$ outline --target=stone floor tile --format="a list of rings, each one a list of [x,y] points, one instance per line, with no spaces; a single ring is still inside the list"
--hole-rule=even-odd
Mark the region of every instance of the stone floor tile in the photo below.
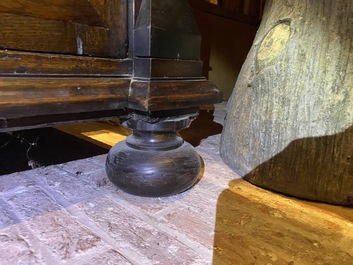
[[[168,226],[168,227],[186,235],[191,239],[202,244],[206,247],[212,250],[214,233],[214,228],[215,216],[208,216],[200,215],[192,211],[188,208],[178,207],[178,209],[169,213],[161,219],[159,221],[163,223]]]
[[[20,221],[19,217],[14,214],[11,210],[11,207],[4,201],[0,198],[0,229],[20,222]]]
[[[90,160],[91,162],[96,164],[97,165],[101,168],[104,168],[106,160],[107,154],[103,154],[105,155],[100,155],[89,158],[92,160]]]
[[[15,223],[16,221],[12,218],[11,217],[8,212],[8,211],[2,208],[0,208],[0,229],[4,227],[6,227]]]
[[[38,238],[45,247],[62,262],[66,262],[79,256],[84,256],[86,251],[91,251],[105,245],[101,238],[86,228],[74,218],[69,215],[65,210],[61,211],[55,211],[35,217],[31,220],[26,222],[26,225]]]
[[[90,218],[102,229],[109,233],[112,238],[119,243],[130,242],[128,243],[134,246],[138,255],[144,256],[154,264],[207,264],[206,260],[198,253],[183,244],[176,238],[158,229],[158,222],[156,222],[154,226],[144,220],[141,219],[134,214],[128,211],[119,204],[107,198],[98,198],[96,204],[92,205],[93,204],[80,203],[79,206],[86,215]]]
[[[160,197],[154,198],[135,196],[124,192],[120,190],[117,190],[113,193],[109,193],[110,197],[114,200],[120,201],[122,203],[126,203],[140,209],[144,212],[152,215],[157,216],[164,213],[168,211],[169,208],[173,208],[176,206],[176,202],[185,196],[187,196],[187,192],[186,192],[172,196],[166,197]]]
[[[51,256],[40,244],[32,234],[22,225],[12,225],[7,227],[0,230],[0,240],[1,244],[0,251],[0,264],[3,265],[22,264],[20,265],[41,264],[45,265],[50,264],[54,265],[59,264],[56,259]]]
[[[133,265],[133,263],[131,262],[120,253],[117,250],[111,249],[100,252],[96,252],[92,255],[88,256],[83,259],[81,258],[72,262],[68,263],[70,264],[75,265],[93,265],[97,264],[106,265]]]
[[[30,187],[18,189],[11,193],[4,194],[2,198],[8,205],[10,205],[11,209],[21,220],[25,221],[33,218],[37,216],[45,214],[49,212],[56,211],[63,208],[58,204],[50,197],[39,187],[36,185]]]
[[[31,174],[35,174],[36,179],[38,183],[42,185],[44,189],[49,189],[50,194],[53,191],[58,194],[60,194],[63,198],[69,202],[74,203],[88,197],[95,196],[103,191],[93,182],[89,178],[87,174],[73,174],[69,173],[58,166],[52,166],[33,170],[35,171]],[[61,200],[58,198],[59,202]]]
[[[35,180],[36,179],[32,177],[36,175],[31,173],[33,171],[29,170],[31,171],[27,171],[28,173],[27,175],[26,172],[19,172],[7,175],[4,175],[0,176],[1,179],[0,184],[0,194],[6,193],[9,192],[21,192],[19,191],[24,190],[28,187],[31,186],[36,185]]]
[[[101,168],[93,172],[81,174],[80,177],[82,180],[102,191],[106,190],[110,192],[114,192],[117,188],[112,182],[110,182],[106,174],[105,169],[106,168],[102,167]]]
[[[179,205],[175,208],[183,207],[187,209],[191,212],[201,216],[205,218],[209,218],[213,216],[214,216],[215,211],[218,197],[218,193],[212,191],[207,194],[207,191],[203,191],[201,187],[195,187],[195,188],[191,190],[188,194],[188,196],[184,196],[183,198],[176,202]]]
[[[96,163],[93,161],[97,159],[91,158],[87,158],[85,159],[77,160],[57,165],[56,166],[63,170],[64,170],[72,174],[77,175],[90,173],[95,171],[101,169],[103,164]]]

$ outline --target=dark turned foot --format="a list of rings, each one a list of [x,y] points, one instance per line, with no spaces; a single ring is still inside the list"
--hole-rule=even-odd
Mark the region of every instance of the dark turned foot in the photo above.
[[[125,141],[119,143],[112,148],[107,156],[106,165],[106,170],[108,177],[112,183],[125,192],[141,196],[156,197],[173,195],[184,191],[190,188],[196,181],[200,172],[200,160],[199,156],[191,145],[175,134],[177,131],[187,127],[190,123],[190,115],[162,119],[156,122],[151,120],[147,117],[139,115],[135,115],[125,123],[126,126],[133,129],[133,134],[128,137]]]

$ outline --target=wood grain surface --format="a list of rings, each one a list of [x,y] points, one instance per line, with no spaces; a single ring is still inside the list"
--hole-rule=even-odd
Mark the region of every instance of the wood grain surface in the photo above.
[[[0,48],[14,50],[20,50],[70,54],[122,58],[127,58],[127,41],[128,37],[127,28],[127,5],[126,0],[113,1],[85,0],[74,1],[60,0],[51,1],[43,0],[38,1],[26,0],[19,1],[2,1],[0,5]]]
[[[1,97],[0,106],[1,119],[19,117],[32,117],[38,115],[62,114],[66,113],[85,112],[120,109],[126,107],[128,91],[130,80],[126,79],[92,78],[28,78],[2,77],[0,80],[0,93]]]
[[[98,77],[103,76],[126,77],[132,75],[132,61],[128,59],[119,59],[79,56],[61,55],[50,53],[43,53],[12,51],[8,51],[0,50],[0,61],[1,65],[0,70],[0,76],[8,76],[13,75],[18,77],[25,76],[96,76]]]
[[[294,1],[281,4],[276,1],[267,1],[262,23],[240,74],[228,106],[228,111],[221,146],[222,157],[239,174],[255,184],[297,196],[334,203],[353,205],[353,136],[352,132],[353,120],[353,41],[351,37],[353,33],[352,22],[353,2],[348,0],[330,1]]]

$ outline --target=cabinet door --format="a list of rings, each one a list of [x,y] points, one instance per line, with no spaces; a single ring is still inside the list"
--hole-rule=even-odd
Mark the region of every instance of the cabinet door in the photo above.
[[[0,0],[0,49],[28,51],[58,53],[62,54],[85,55],[102,57],[121,58],[127,58],[127,52],[128,35],[127,30],[127,0]]]

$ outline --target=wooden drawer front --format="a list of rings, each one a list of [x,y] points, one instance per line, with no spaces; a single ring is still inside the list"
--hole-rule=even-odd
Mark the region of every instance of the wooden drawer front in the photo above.
[[[113,0],[109,1],[95,0],[0,0],[0,48],[2,49],[59,53],[78,55],[86,55],[103,57],[122,58],[127,58],[127,42],[128,38],[127,27],[127,0]]]

